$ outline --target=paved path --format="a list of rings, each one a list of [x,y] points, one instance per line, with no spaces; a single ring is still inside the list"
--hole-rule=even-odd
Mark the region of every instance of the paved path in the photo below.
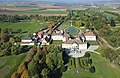
[[[84,56],[86,52],[93,52],[100,55],[101,54],[95,51],[95,50],[99,48],[99,46],[97,45],[95,46],[91,46],[86,50],[80,50],[72,51],[74,50],[66,51],[66,53],[69,54],[67,55],[75,58],[82,57]]]

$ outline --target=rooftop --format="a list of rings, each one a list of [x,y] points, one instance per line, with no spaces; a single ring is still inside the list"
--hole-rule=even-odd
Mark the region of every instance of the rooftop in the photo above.
[[[33,40],[29,37],[25,37],[23,38],[21,39],[23,40]]]
[[[82,34],[85,36],[94,36],[96,35],[92,32],[86,32]]]
[[[82,44],[83,42],[81,40],[77,39],[73,39],[69,40],[63,43],[68,44],[74,44],[72,43]]]

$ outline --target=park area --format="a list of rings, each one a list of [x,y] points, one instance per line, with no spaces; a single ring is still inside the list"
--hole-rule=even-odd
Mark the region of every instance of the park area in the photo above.
[[[93,73],[89,72],[89,70],[84,70],[83,66],[82,68],[80,63],[80,67],[79,65],[79,60],[80,60],[82,59],[77,60],[79,59],[77,57],[76,59],[72,61],[73,63],[73,65],[71,66],[69,65],[71,62],[69,62],[68,67],[67,71],[64,72],[62,78],[119,78],[120,76],[119,71],[120,73],[120,69],[118,67],[111,63],[103,57],[101,55],[94,53],[90,53],[90,59],[92,59],[92,64],[95,68],[95,72]],[[76,73],[78,69],[79,73],[78,74]]]

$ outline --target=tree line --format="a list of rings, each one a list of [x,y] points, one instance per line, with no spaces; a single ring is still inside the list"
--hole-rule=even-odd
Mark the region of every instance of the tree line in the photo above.
[[[34,15],[28,15],[30,16],[26,15],[12,15],[0,14],[0,21],[3,22],[19,22],[24,21],[35,20],[46,21],[59,20],[63,19],[65,16],[48,16]]]
[[[11,78],[24,78],[22,77],[27,78],[60,78],[62,75],[62,73],[65,69],[64,65],[63,62],[64,64],[62,53],[62,47],[60,46],[49,45],[51,46],[37,47],[35,46],[31,48],[29,53],[24,62],[22,62],[17,71],[14,73],[13,74]]]
[[[24,52],[26,50],[23,50],[27,47],[26,46],[22,47],[24,46],[20,46],[20,44],[16,44],[15,46],[15,42],[19,42],[20,41],[20,37],[16,36],[15,37],[12,33],[12,29],[7,28],[3,29],[0,28],[0,46],[1,44],[0,51],[0,57],[3,56],[13,55],[17,55]]]

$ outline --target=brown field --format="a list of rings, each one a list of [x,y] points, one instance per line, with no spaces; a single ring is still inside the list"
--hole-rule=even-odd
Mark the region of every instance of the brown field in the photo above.
[[[18,11],[24,11],[31,10],[31,8],[18,8],[20,9],[16,8],[10,8],[12,7],[8,8],[0,8],[0,10],[5,10]]]
[[[40,14],[38,15],[45,16],[67,16],[67,14]]]
[[[46,5],[39,5],[39,7],[50,9],[65,9],[65,7],[60,6],[48,5],[44,4]]]
[[[116,11],[109,11],[112,12],[120,14],[120,10]]]

